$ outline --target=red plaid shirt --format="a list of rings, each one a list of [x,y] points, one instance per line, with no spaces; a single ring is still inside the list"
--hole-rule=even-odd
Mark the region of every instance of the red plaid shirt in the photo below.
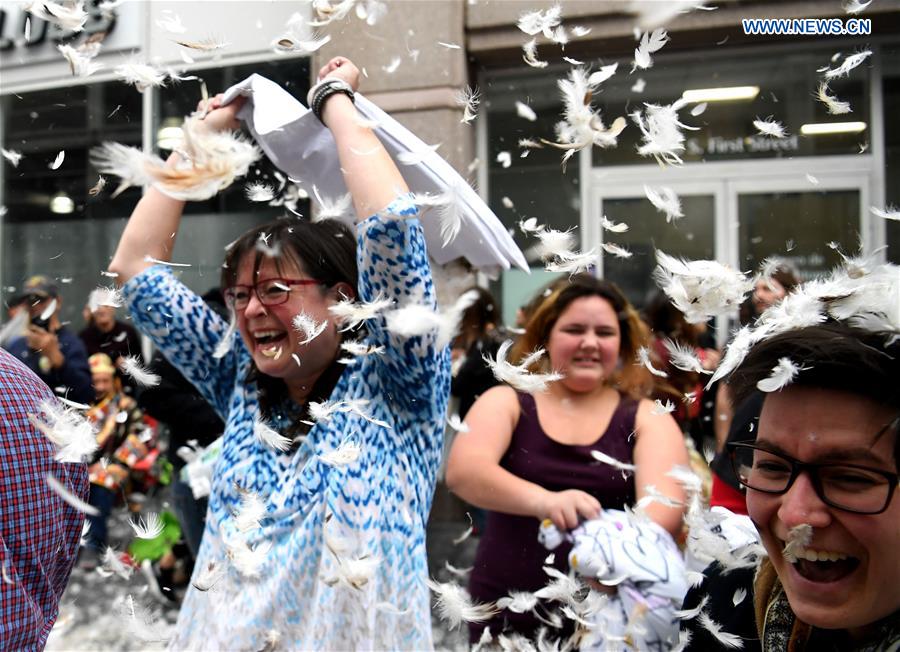
[[[87,501],[89,489],[86,466],[82,464],[63,464],[54,460],[54,446],[29,422],[28,415],[41,415],[41,402],[55,400],[51,391],[36,375],[5,350],[0,349],[0,650],[42,650],[58,614],[59,604],[77,555],[84,515],[68,505],[47,486],[46,477],[50,473],[75,495]]]

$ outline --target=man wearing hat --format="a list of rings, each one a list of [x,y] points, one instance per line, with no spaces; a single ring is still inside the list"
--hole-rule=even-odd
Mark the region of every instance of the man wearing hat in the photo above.
[[[27,279],[17,299],[23,301],[31,318],[25,335],[12,340],[7,348],[53,390],[67,399],[82,403],[90,403],[94,397],[86,352],[83,344],[77,336],[62,325],[59,319],[59,311],[62,301],[56,285],[47,276],[37,275]]]

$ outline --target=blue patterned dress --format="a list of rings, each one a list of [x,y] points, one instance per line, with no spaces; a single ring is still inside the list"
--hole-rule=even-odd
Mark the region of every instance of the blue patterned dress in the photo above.
[[[221,360],[212,355],[227,325],[164,267],[154,266],[142,272],[123,286],[135,325],[151,336],[164,354],[190,379],[227,422],[221,456],[215,469],[206,527],[193,577],[194,583],[211,567],[218,578],[209,590],[188,589],[169,647],[179,650],[233,650],[288,649],[344,650],[357,649],[428,649],[432,647],[425,539],[425,528],[440,458],[443,427],[450,380],[448,349],[436,349],[433,335],[405,338],[387,332],[383,315],[369,321],[367,343],[386,347],[384,354],[363,356],[345,369],[331,395],[332,400],[368,399],[367,415],[391,425],[386,429],[353,412],[339,412],[315,425],[297,451],[279,454],[256,440],[252,426],[259,411],[256,384],[245,381],[252,359],[239,336]],[[359,300],[368,302],[381,297],[436,306],[422,228],[408,199],[402,197],[381,213],[358,224]],[[267,510],[260,527],[242,531],[233,518],[241,503],[241,491],[254,493],[264,501]],[[336,449],[349,437],[362,446],[360,456],[351,464],[330,466],[318,457]],[[235,550],[255,550],[263,565],[254,571],[242,567]],[[288,404],[281,415],[268,421],[275,430],[283,430],[297,414]]]

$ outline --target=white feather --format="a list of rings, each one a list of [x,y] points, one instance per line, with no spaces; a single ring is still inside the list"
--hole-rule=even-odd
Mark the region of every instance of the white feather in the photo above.
[[[754,126],[761,135],[779,139],[785,138],[788,135],[783,125],[771,117],[763,119],[757,117],[753,122]]]
[[[253,182],[255,183],[250,183],[245,186],[245,195],[248,200],[255,202],[268,202],[275,198],[274,188],[266,184]]]
[[[788,539],[782,552],[784,559],[790,563],[796,563],[798,560],[796,553],[807,546],[811,542],[813,531],[812,525],[804,523],[791,528],[788,533]]]
[[[466,86],[455,95],[456,104],[463,107],[463,116],[460,122],[465,124],[469,124],[474,120],[477,115],[477,108],[480,102],[480,92],[477,88]]]
[[[643,187],[646,196],[658,211],[663,212],[666,216],[667,223],[671,223],[674,220],[680,219],[684,216],[681,205],[680,199],[672,188],[663,186],[656,188],[650,187],[645,184]]]
[[[283,452],[288,450],[292,443],[290,439],[282,435],[270,427],[262,418],[257,415],[254,420],[254,427],[253,429],[254,435],[259,442],[271,449]]]
[[[756,388],[763,392],[773,392],[778,391],[791,383],[799,372],[801,368],[786,357],[781,357],[768,378],[758,381]]]
[[[816,95],[817,99],[827,107],[829,114],[834,115],[846,114],[851,112],[851,108],[849,102],[839,100],[836,96],[828,95],[829,88],[826,81],[822,81],[819,86]]]
[[[470,430],[469,426],[460,418],[459,414],[453,414],[448,417],[447,421],[447,425],[455,431],[457,432],[464,433],[469,432]]]
[[[436,151],[443,143],[438,143],[434,145],[428,145],[416,151],[404,151],[397,154],[397,161],[404,165],[418,165],[423,162],[424,159]]]
[[[733,270],[719,262],[710,260],[690,261],[679,260],[657,250],[657,265],[653,274],[656,283],[684,315],[688,323],[699,323],[707,321],[711,317],[726,313],[737,308],[752,289],[754,282],[741,272]]]
[[[100,514],[98,509],[83,501],[72,493],[60,482],[53,475],[48,473],[46,476],[46,481],[51,490],[55,492],[62,500],[77,510],[92,516],[99,516]]]
[[[262,569],[268,558],[272,545],[271,541],[262,541],[254,547],[252,547],[244,541],[240,541],[235,544],[230,545],[226,544],[226,553],[235,569],[245,578],[255,578],[259,577]]]
[[[705,610],[698,615],[698,623],[705,629],[720,643],[725,647],[733,649],[739,649],[744,647],[743,639],[739,636],[722,631],[721,625],[712,620],[712,619]]]
[[[137,604],[132,596],[128,595],[118,608],[121,614],[126,635],[144,643],[156,643],[165,642],[168,637],[165,627],[161,625],[157,618],[150,610]]]
[[[613,467],[619,470],[627,472],[634,472],[638,468],[633,464],[623,462],[600,451],[596,450],[591,450],[590,453],[593,458],[602,463]]]
[[[56,449],[54,459],[63,463],[82,463],[91,457],[96,451],[98,447],[94,425],[83,416],[74,410],[62,407],[51,401],[42,401],[41,406],[41,412],[39,416],[28,414],[29,421],[55,445]]]
[[[745,588],[741,587],[736,589],[732,597],[732,601],[734,606],[741,604],[747,596],[747,592]]]
[[[599,255],[593,250],[584,253],[565,252],[558,256],[555,260],[551,261],[545,265],[545,269],[550,272],[563,272],[571,275],[597,266],[599,262]]]
[[[317,36],[311,39],[304,39],[288,33],[274,40],[272,44],[272,48],[279,52],[298,52],[306,54],[310,54],[315,52],[331,41],[331,35]]]
[[[702,115],[706,110],[708,106],[707,102],[701,102],[691,109],[690,114],[695,117]]]
[[[653,64],[651,54],[659,50],[670,40],[665,29],[660,27],[656,29],[651,33],[645,32],[642,36],[638,47],[634,52],[634,58],[632,72],[638,69],[649,69]]]
[[[311,316],[304,312],[301,312],[293,318],[292,324],[295,330],[302,334],[306,338],[298,343],[304,345],[309,343],[324,332],[328,325],[327,319],[318,324]]]
[[[845,58],[841,65],[834,69],[828,69],[824,70],[824,75],[828,80],[849,75],[850,71],[862,64],[868,57],[872,55],[872,51],[867,50],[851,55]]]
[[[675,367],[682,370],[705,374],[713,373],[703,368],[702,364],[698,357],[694,348],[688,345],[682,345],[666,337],[663,342],[670,356],[670,363]]]
[[[130,579],[134,571],[134,567],[124,562],[117,551],[114,548],[107,546],[101,559],[101,564],[96,570],[101,577],[109,577],[114,575],[126,581]],[[84,524],[89,525],[90,521],[86,520]]]
[[[229,309],[229,321],[226,330],[217,344],[213,354],[214,359],[221,359],[231,350],[233,343],[237,327],[237,318],[236,313],[233,309]]]
[[[81,32],[88,19],[88,14],[84,8],[84,0],[77,0],[77,2],[70,2],[64,5],[46,0],[31,0],[23,5],[23,9],[36,17],[59,26],[64,31]]]
[[[523,53],[523,61],[531,67],[538,68],[544,68],[548,66],[548,62],[537,59],[537,43],[536,39],[532,39],[522,45]]]
[[[50,170],[55,170],[59,169],[63,162],[65,158],[65,151],[61,150],[57,155],[53,162],[49,166]]]
[[[121,307],[125,305],[124,297],[119,289],[112,287],[99,286],[92,291],[88,298],[88,306],[91,313],[94,313],[101,306],[107,306],[115,308]]]
[[[163,523],[158,514],[154,512],[150,512],[144,517],[139,516],[137,521],[129,520],[129,524],[134,531],[136,536],[141,539],[154,539],[160,535],[163,531],[164,527]]]
[[[123,64],[116,68],[114,72],[119,79],[127,84],[134,85],[138,91],[142,93],[149,88],[165,86],[166,73],[154,66],[136,61],[130,61]]]
[[[674,412],[676,406],[671,400],[667,399],[665,404],[662,403],[660,399],[655,399],[654,405],[651,409],[650,414],[657,416],[667,414]]]
[[[537,599],[533,593],[518,591],[510,591],[508,595],[498,600],[496,604],[499,609],[506,609],[512,612],[523,614],[532,610],[537,604]]]
[[[650,373],[659,377],[668,377],[668,374],[664,371],[654,367],[651,358],[651,353],[649,347],[643,346],[638,349],[636,357],[636,361],[650,371]]]
[[[588,78],[587,84],[592,87],[597,86],[610,78],[615,74],[618,64],[616,63],[601,67],[598,71],[591,74]]]
[[[533,36],[539,34],[543,34],[546,38],[550,38],[553,31],[561,23],[561,8],[560,4],[556,4],[545,10],[535,10],[527,12],[521,14],[517,22],[517,27],[526,34]]]
[[[892,206],[886,206],[883,210],[874,206],[870,206],[870,211],[873,215],[885,219],[900,221],[900,209]]]
[[[616,223],[610,220],[605,216],[605,215],[601,217],[601,227],[605,230],[616,233],[622,233],[628,231],[629,226],[625,223]]]
[[[681,123],[678,118],[678,110],[686,106],[686,101],[682,99],[668,105],[645,104],[645,110],[643,114],[639,111],[634,111],[629,115],[641,131],[643,142],[638,148],[638,153],[642,156],[653,156],[660,165],[666,164],[677,165],[684,163],[679,155],[685,151],[685,137],[681,129],[695,130],[699,129]]]
[[[8,160],[13,167],[17,167],[23,155],[19,152],[14,150],[6,149],[0,149],[0,154],[7,160]]]
[[[546,389],[548,383],[560,380],[563,376],[557,373],[533,374],[528,371],[528,366],[544,354],[544,349],[537,349],[518,365],[514,365],[507,361],[506,357],[513,343],[508,339],[500,346],[494,359],[487,356],[483,358],[499,382],[506,383],[522,392],[531,393],[541,392]]]
[[[329,311],[343,326],[342,331],[352,330],[365,321],[373,319],[383,310],[393,304],[392,300],[379,297],[368,303],[364,302],[357,303],[350,299],[343,300],[329,307]]]
[[[65,44],[61,44],[56,47],[70,65],[70,70],[74,76],[82,77],[86,77],[103,68],[103,64],[94,62],[93,59],[99,52],[99,44],[94,44],[98,47],[84,49]]]
[[[199,573],[195,574],[195,578],[191,582],[193,587],[202,592],[208,591],[221,579],[225,572],[225,568],[222,565],[215,562],[209,562]]]
[[[516,111],[517,115],[522,118],[531,122],[535,122],[537,119],[537,115],[531,107],[524,103],[520,101],[515,102]]]
[[[466,591],[457,584],[449,583],[439,583],[429,578],[426,583],[436,597],[436,607],[440,618],[447,623],[450,630],[457,629],[463,622],[482,622],[490,618],[497,613],[496,605],[474,603]]]
[[[687,609],[676,610],[673,614],[674,617],[683,621],[695,618],[704,610],[709,601],[709,595],[704,595],[701,601],[696,607]]]
[[[362,451],[359,443],[348,437],[336,448],[331,451],[319,455],[319,460],[330,466],[339,467],[349,465],[357,461]]]
[[[630,258],[633,254],[628,250],[616,244],[608,242],[605,242],[600,245],[606,252],[616,257],[625,259]]]
[[[130,376],[139,386],[150,387],[158,385],[161,379],[160,376],[149,371],[136,356],[125,356],[122,361],[121,367],[122,372]]]
[[[868,0],[867,2],[862,2],[859,0],[844,0],[842,7],[846,13],[852,15],[860,13],[866,9],[872,2],[872,0]]]
[[[328,219],[340,220],[352,215],[352,197],[349,192],[335,198],[325,197],[320,194],[318,188],[314,184],[313,189],[313,193],[318,205],[313,222],[319,222]]]
[[[240,499],[240,504],[234,515],[234,523],[237,530],[244,534],[261,528],[261,520],[267,516],[267,509],[265,504],[262,500],[259,495],[251,491],[242,488],[239,489]]]

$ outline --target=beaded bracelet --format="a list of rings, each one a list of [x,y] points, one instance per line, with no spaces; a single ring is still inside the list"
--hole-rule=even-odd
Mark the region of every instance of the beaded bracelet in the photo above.
[[[307,97],[310,110],[322,122],[322,110],[326,101],[332,96],[336,94],[343,94],[350,98],[352,103],[356,96],[348,83],[339,79],[325,79],[310,90]]]

